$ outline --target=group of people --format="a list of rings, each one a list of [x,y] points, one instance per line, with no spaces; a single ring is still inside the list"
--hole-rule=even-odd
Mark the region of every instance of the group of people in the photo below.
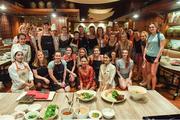
[[[68,28],[65,26],[62,27],[60,32],[55,29],[50,29],[49,23],[44,23],[41,31],[37,31],[37,27],[29,24],[24,24],[20,26],[18,35],[14,38],[11,50],[11,57],[12,63],[8,69],[10,77],[12,80],[11,92],[18,92],[31,89],[41,90],[46,89],[59,92],[83,89],[89,89],[102,91],[111,88],[119,87],[122,89],[127,89],[132,83],[132,79],[137,79],[142,80],[139,84],[143,86],[147,86],[152,89],[156,89],[157,79],[156,74],[159,60],[165,44],[165,38],[163,34],[158,31],[158,26],[154,23],[149,24],[149,34],[145,31],[140,32],[136,30],[122,28],[116,23],[112,26],[107,26],[105,31],[101,26],[96,30],[94,26],[90,26],[88,33],[85,33],[83,26],[79,26],[77,31],[75,31],[73,35],[68,32]],[[137,74],[133,76],[135,68],[137,73]]]

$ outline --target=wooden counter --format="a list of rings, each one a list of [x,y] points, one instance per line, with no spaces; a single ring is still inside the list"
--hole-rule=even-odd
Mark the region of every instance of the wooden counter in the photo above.
[[[164,115],[173,114],[180,114],[180,110],[177,108],[166,99],[157,92],[153,90],[149,90],[144,100],[140,101],[135,101],[130,98],[129,95],[127,91],[124,91],[127,96],[127,100],[122,103],[116,104],[114,104],[115,115],[116,113],[114,120],[136,119],[139,120],[144,116]],[[0,114],[9,114],[13,113],[15,108],[18,104],[18,102],[16,102],[16,98],[20,95],[19,94],[13,93],[0,93]],[[48,105],[49,104],[53,103],[57,104],[60,108],[60,110],[68,106],[68,104],[65,95],[67,94],[71,100],[71,98],[73,93],[57,93],[54,98],[52,102],[44,101],[35,102],[33,103],[38,103],[42,105],[41,115],[45,109]],[[101,93],[97,93],[97,97],[93,100],[89,102],[80,102],[80,105],[84,105],[88,107],[89,107],[90,110],[97,109],[97,110],[101,110],[106,107],[110,107],[112,103],[108,103],[101,99]],[[77,107],[78,106],[77,101],[76,103],[74,98],[74,103],[73,107]],[[60,120],[60,111],[59,113],[59,120]]]

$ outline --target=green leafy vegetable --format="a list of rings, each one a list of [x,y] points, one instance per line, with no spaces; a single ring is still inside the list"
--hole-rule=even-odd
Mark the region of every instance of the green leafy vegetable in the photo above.
[[[81,94],[84,100],[85,99],[89,99],[94,96],[92,95],[94,94],[87,93],[89,92],[85,92]]]
[[[112,90],[112,97],[118,101],[119,100],[123,100],[124,99],[124,95],[120,95],[115,89],[113,92]]]
[[[28,119],[33,119],[37,117],[37,115],[32,115],[28,116]]]
[[[45,120],[51,117],[55,116],[56,112],[57,111],[55,110],[60,108],[56,105],[49,105],[46,110],[44,118]]]
[[[98,118],[99,117],[99,113],[93,113],[92,116],[94,118]]]

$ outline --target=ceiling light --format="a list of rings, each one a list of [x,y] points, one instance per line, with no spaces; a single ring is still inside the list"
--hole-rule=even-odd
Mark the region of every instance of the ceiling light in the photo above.
[[[83,19],[82,17],[81,21],[85,21],[84,17]]]
[[[1,5],[0,6],[1,11],[2,10],[6,10],[8,8],[3,4]]]
[[[134,14],[133,17],[134,18],[136,19],[140,16],[138,14]]]
[[[56,13],[52,13],[51,15],[54,19],[55,17],[56,19],[57,15]]]
[[[176,2],[176,4],[180,4],[180,0]]]

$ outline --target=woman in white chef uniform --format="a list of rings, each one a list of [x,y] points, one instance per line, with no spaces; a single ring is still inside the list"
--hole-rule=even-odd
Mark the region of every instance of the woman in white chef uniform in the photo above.
[[[24,57],[23,52],[20,50],[16,50],[15,54],[14,55],[14,61],[10,66],[8,69],[9,74],[11,79],[12,79],[12,83],[11,90],[13,92],[20,92],[29,90],[30,88],[34,86],[33,80],[34,80],[32,71],[31,70],[29,66],[26,62],[23,61]]]
[[[14,61],[14,57],[13,57],[15,53],[17,50],[21,50],[23,52],[24,56],[25,57],[23,57],[25,62],[29,63],[31,59],[31,47],[30,46],[26,44],[26,35],[23,33],[19,33],[17,36],[19,42],[17,44],[13,44],[13,46],[11,48],[11,61],[13,62]]]

